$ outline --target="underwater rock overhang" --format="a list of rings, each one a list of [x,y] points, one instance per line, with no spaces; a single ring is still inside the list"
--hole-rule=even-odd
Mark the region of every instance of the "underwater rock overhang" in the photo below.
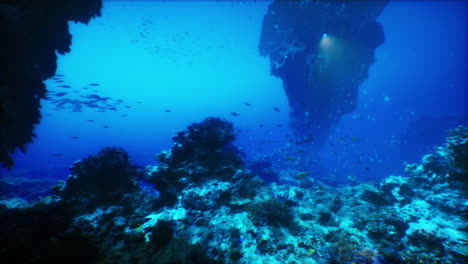
[[[43,81],[53,76],[57,67],[56,63],[57,59],[56,52],[63,54],[70,51],[71,37],[68,28],[68,21],[88,23],[90,19],[101,14],[102,0],[37,1],[33,0],[18,1],[14,0],[0,0],[0,35],[2,39],[0,43],[0,166],[11,169],[14,164],[12,156],[18,149],[25,152],[29,143],[33,142],[34,135],[34,128],[40,121],[41,116],[40,109],[40,100],[45,98],[46,88]]]
[[[374,51],[384,40],[384,34],[381,26],[376,20],[387,4],[389,0],[363,1],[328,1],[324,0],[304,1],[287,1],[277,0],[270,4],[267,13],[264,17],[259,45],[259,54],[270,58],[271,74],[282,79],[285,92],[292,111],[290,115],[292,127],[296,129],[297,133],[316,138],[315,143],[322,144],[335,125],[344,114],[351,112],[355,109],[357,101],[358,87],[368,77],[368,71],[374,60]]]

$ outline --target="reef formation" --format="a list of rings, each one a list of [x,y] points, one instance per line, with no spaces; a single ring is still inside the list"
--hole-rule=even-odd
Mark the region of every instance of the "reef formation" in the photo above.
[[[420,164],[410,164],[406,166],[407,175],[393,175],[378,183],[339,187],[327,185],[306,176],[299,185],[283,185],[273,182],[267,183],[244,167],[239,150],[233,144],[235,133],[231,122],[217,118],[208,118],[176,134],[172,148],[157,155],[159,165],[142,168],[132,165],[127,153],[121,148],[105,148],[100,152],[74,164],[69,177],[53,188],[54,195],[30,201],[14,198],[0,200],[0,262],[5,263],[52,263],[76,261],[86,263],[291,263],[468,263],[466,220],[468,216],[467,192],[468,166],[468,127],[461,127],[451,130],[444,146],[437,147],[434,153],[424,156]]]
[[[367,1],[348,1],[344,0],[332,1],[321,0],[307,1],[289,1],[277,0],[270,4],[267,13],[264,17],[259,45],[259,54],[270,58],[271,74],[282,79],[285,92],[292,110],[290,114],[292,127],[302,136],[311,136],[315,138],[314,144],[322,144],[342,116],[353,111],[357,103],[358,88],[368,75],[368,71],[374,60],[374,51],[384,40],[384,34],[381,26],[376,20],[389,0]]]
[[[26,153],[27,144],[31,143],[35,137],[34,128],[40,121],[40,101],[46,97],[45,80],[55,75],[57,56],[56,52],[60,54],[64,54],[70,51],[72,37],[68,29],[68,21],[87,24],[91,18],[100,15],[103,0],[72,0],[66,1],[26,0],[22,1],[12,0],[0,0],[0,34],[2,38],[0,45],[0,165],[12,169],[14,162],[11,156],[18,149]]]

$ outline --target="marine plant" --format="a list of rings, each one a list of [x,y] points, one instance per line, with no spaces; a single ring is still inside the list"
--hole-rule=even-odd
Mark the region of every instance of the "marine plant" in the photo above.
[[[77,161],[71,168],[72,174],[65,181],[61,181],[58,185],[53,188],[54,192],[66,200],[83,198],[82,197],[94,199],[100,202],[116,202],[125,194],[137,190],[136,180],[140,175],[139,167],[131,164],[128,154],[123,148],[117,147],[105,147],[99,153],[89,156],[81,161]]]

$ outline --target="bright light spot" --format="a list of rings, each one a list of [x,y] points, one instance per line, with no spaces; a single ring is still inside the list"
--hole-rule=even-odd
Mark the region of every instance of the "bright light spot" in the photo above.
[[[391,99],[389,96],[384,96],[384,101],[387,103],[389,103]]]
[[[325,32],[322,36],[322,38],[327,38],[328,36]]]

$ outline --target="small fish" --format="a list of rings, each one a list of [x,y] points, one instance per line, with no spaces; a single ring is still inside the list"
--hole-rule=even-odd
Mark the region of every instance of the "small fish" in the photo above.
[[[281,128],[284,126],[280,124],[277,124],[276,127]]]
[[[55,95],[60,97],[68,94],[69,93],[63,92],[59,93],[56,93]]]
[[[280,112],[280,109],[278,107],[274,107],[273,110],[277,112]]]
[[[55,80],[56,83],[64,83],[64,81],[62,80]]]
[[[235,112],[231,112],[230,115],[235,116],[239,116],[241,115]]]
[[[93,86],[98,86],[101,84],[95,83],[91,83],[88,85]]]
[[[242,103],[246,106],[252,107],[252,104],[251,104],[247,102]]]
[[[108,126],[103,126],[104,129],[105,127],[105,129],[110,127]]]
[[[127,108],[133,108],[130,106],[123,106]]]
[[[167,113],[172,111],[170,109],[166,109],[165,111],[164,109],[164,112],[168,112]]]
[[[129,115],[125,114],[123,115],[119,116],[121,117],[127,117]]]
[[[59,87],[65,88],[69,88],[72,86],[66,85],[61,85]]]
[[[74,139],[79,139],[79,137],[77,136],[70,136],[67,138]]]
[[[351,137],[349,138],[353,141],[359,141],[362,139],[358,137]]]
[[[95,120],[87,120],[87,122],[91,122],[89,123],[95,122]]]
[[[264,125],[263,124],[259,124],[259,127],[264,127]]]
[[[289,161],[293,161],[297,160],[297,158],[289,156],[288,157],[284,158]]]
[[[56,74],[55,77],[64,77],[64,75],[62,74]]]
[[[136,103],[141,104],[144,102],[139,101]]]
[[[299,180],[304,178],[312,174],[311,172],[307,171],[301,171],[300,173],[299,171],[295,178]]]

